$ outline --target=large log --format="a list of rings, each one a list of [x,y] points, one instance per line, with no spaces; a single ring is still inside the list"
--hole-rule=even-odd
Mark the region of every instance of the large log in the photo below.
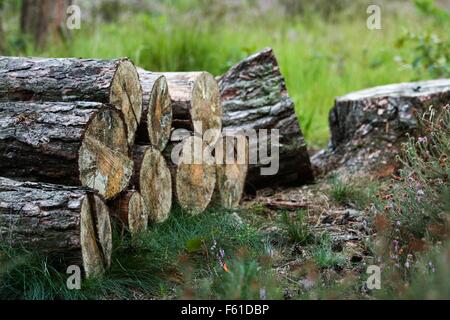
[[[172,158],[169,163],[174,189],[174,196],[180,207],[190,214],[195,215],[202,213],[208,206],[211,202],[215,188],[216,180],[216,167],[215,160],[211,155],[212,151],[208,149],[208,143],[203,141],[199,136],[191,136],[176,145],[171,144],[165,154]]]
[[[246,134],[249,130],[270,129],[279,129],[279,171],[274,175],[261,175],[260,168],[264,166],[259,158],[258,164],[250,162],[247,178],[246,189],[250,191],[265,187],[272,187],[302,184],[313,181],[313,175],[306,146],[295,111],[294,103],[288,94],[284,79],[273,51],[269,48],[255,54],[238,63],[218,79],[222,102],[223,115],[222,120],[223,129],[231,133],[239,133]],[[249,146],[249,153],[256,155],[258,151],[258,144],[251,138]]]
[[[142,145],[134,147],[133,155],[135,166],[134,174],[132,179],[132,183],[136,189],[141,193],[145,205],[148,211],[149,221],[160,223],[164,221],[168,218],[172,204],[172,183],[170,171],[161,152],[150,146]]]
[[[137,68],[142,87],[143,97],[143,109],[141,123],[138,128],[137,136],[136,138],[138,143],[143,144],[150,144],[159,151],[163,151],[169,140],[171,132],[172,122],[172,109],[168,86],[166,79],[163,75],[150,72],[140,68]]]
[[[406,139],[408,135],[416,135],[420,126],[419,117],[432,106],[437,110],[450,102],[450,79],[434,80],[394,84],[376,87],[351,93],[336,99],[335,104],[329,115],[331,137],[329,148],[318,153],[312,158],[313,163],[321,174],[336,170],[341,174],[364,175],[374,175],[380,177],[390,176],[397,168],[395,157],[399,154],[402,144]]]
[[[163,74],[166,78],[172,103],[173,120],[172,125],[175,129],[181,128],[190,130],[201,136],[207,132],[204,138],[208,143],[213,144],[219,139],[222,126],[222,110],[219,89],[216,81],[210,73],[206,72],[172,72]]]
[[[133,164],[128,155],[128,149],[126,137],[126,129],[119,112],[112,108],[100,103],[90,102],[47,102],[43,103],[27,102],[2,102],[0,106],[0,175],[17,178],[62,184],[86,186],[96,190],[107,199],[113,198],[127,187],[133,171]]]
[[[81,188],[30,182],[20,182],[0,177],[0,239],[3,244],[14,247],[27,248],[46,254],[60,254],[67,258],[67,262],[71,264],[77,264],[84,269],[87,276],[100,276],[111,264],[112,234],[108,209],[102,200],[90,191]]]
[[[133,144],[137,127],[140,122],[142,109],[142,91],[137,72],[132,62],[127,59],[106,60],[64,58],[32,58],[0,57],[0,101],[87,101],[111,104],[123,113],[127,131],[129,145]]]

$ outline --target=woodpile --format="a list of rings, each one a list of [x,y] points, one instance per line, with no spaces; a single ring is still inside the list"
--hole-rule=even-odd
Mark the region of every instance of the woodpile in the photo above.
[[[129,233],[134,236],[147,229],[148,223],[161,223],[169,218],[173,201],[186,212],[196,216],[215,204],[230,210],[239,206],[245,187],[257,188],[265,186],[310,181],[309,161],[292,102],[287,95],[284,81],[271,51],[265,51],[242,61],[218,81],[209,72],[156,73],[137,68],[127,59],[104,60],[65,58],[30,58],[0,57],[0,240],[12,246],[31,248],[45,254],[59,254],[83,267],[86,276],[100,276],[111,264],[112,240],[112,223],[119,226],[120,236]],[[258,163],[249,167],[250,151],[258,148],[242,129],[274,129],[281,130],[281,172],[274,177],[260,176]]]

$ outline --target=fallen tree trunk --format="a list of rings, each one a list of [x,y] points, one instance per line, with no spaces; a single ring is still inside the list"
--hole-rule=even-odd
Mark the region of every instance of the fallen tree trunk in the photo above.
[[[213,203],[218,204],[224,208],[229,209],[233,209],[239,206],[244,190],[248,168],[248,141],[246,136],[225,136],[220,138],[216,145],[215,151],[216,169],[216,187],[215,194],[213,198]]]
[[[115,199],[109,204],[110,211],[112,216],[118,219],[122,225],[122,229],[128,229],[132,236],[133,236],[143,231],[147,230],[149,212],[145,205],[142,197],[138,191],[133,190],[129,190],[124,192]]]
[[[142,106],[142,91],[137,72],[132,62],[127,59],[107,60],[63,58],[30,58],[0,57],[0,101],[86,101],[110,104],[122,112],[127,130],[127,139],[130,146],[134,141],[136,130],[141,118]]]
[[[165,221],[169,215],[172,203],[172,182],[170,172],[165,160],[160,151],[150,146],[135,146],[133,154],[135,168],[132,182],[136,189],[140,192],[146,207],[148,208],[149,220],[157,223]]]
[[[177,145],[170,144],[165,153],[167,157],[171,157],[169,166],[172,178],[174,189],[174,197],[182,209],[193,215],[201,214],[207,208],[211,201],[215,189],[216,179],[216,166],[215,161],[210,152],[202,152],[207,148],[207,143],[202,141],[201,137],[192,136],[185,139]]]
[[[107,199],[113,198],[126,188],[131,177],[133,164],[128,155],[128,149],[126,137],[126,129],[119,112],[101,103],[83,102],[47,102],[43,103],[27,102],[5,102],[0,104],[0,175],[17,178],[62,184],[86,186],[96,190]]]
[[[165,78],[163,75],[150,72],[140,68],[137,68],[142,87],[143,97],[143,109],[141,123],[139,126],[136,139],[139,144],[150,144],[159,151],[163,151],[169,140],[171,132],[172,122],[172,109],[168,86]]]
[[[2,243],[14,247],[21,247],[36,250],[45,254],[61,254],[67,258],[69,263],[79,263],[87,276],[99,276],[111,265],[112,235],[108,209],[102,200],[90,191],[74,187],[28,182],[19,182],[0,177],[0,238]]]
[[[374,175],[380,177],[390,176],[399,167],[395,160],[400,151],[401,145],[406,139],[408,134],[415,136],[420,128],[419,117],[432,106],[437,110],[450,102],[450,79],[434,80],[395,84],[377,87],[359,91],[337,98],[334,106],[329,115],[331,138],[329,149],[324,150],[315,155],[312,160],[319,173],[326,173],[336,169],[343,174]]]
[[[271,143],[271,139],[259,139],[259,145],[253,138],[249,142],[249,153],[256,156],[259,152],[258,163],[250,159],[246,185],[247,191],[253,191],[260,188],[292,185],[296,185],[313,181],[313,175],[305,142],[295,112],[295,106],[288,94],[285,83],[272,49],[266,49],[247,58],[234,66],[218,80],[221,96],[223,113],[222,122],[224,131],[245,134],[262,129],[279,130],[279,171],[274,175],[262,175],[260,169],[264,166],[261,162],[261,145]]]
[[[212,145],[219,139],[221,133],[222,123],[222,111],[220,99],[220,95],[217,83],[212,75],[206,72],[174,72],[170,73],[163,73],[167,80],[170,95],[172,103],[173,120],[172,125],[175,129],[181,128],[190,130],[201,136],[207,132],[205,136],[205,140]]]

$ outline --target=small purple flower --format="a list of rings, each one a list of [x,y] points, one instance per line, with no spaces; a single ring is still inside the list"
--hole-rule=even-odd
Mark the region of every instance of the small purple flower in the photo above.
[[[260,298],[261,300],[265,300],[266,298],[266,292],[265,288],[260,288],[259,292]]]
[[[399,242],[397,240],[393,240],[394,250],[396,252],[398,252],[398,250],[399,246],[398,248]]]
[[[223,258],[224,258],[225,254],[224,250],[222,249],[220,249],[219,252],[220,257]]]
[[[426,144],[427,142],[427,137],[425,136],[421,137],[418,138],[418,143]]]

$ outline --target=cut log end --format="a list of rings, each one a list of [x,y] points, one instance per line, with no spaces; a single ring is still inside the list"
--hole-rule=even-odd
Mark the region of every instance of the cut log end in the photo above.
[[[141,119],[142,111],[142,90],[138,74],[135,67],[131,61],[125,59],[120,61],[112,82],[110,94],[110,101],[112,105],[123,113],[127,131],[127,141],[130,146],[134,143],[136,131]]]
[[[191,114],[194,125],[194,132],[205,132],[210,129],[204,137],[207,142],[214,144],[219,139],[222,127],[222,112],[219,88],[215,79],[210,73],[202,72],[195,83],[192,95],[192,105]],[[202,127],[198,127],[200,123]]]
[[[133,172],[133,162],[128,156],[128,149],[126,131],[122,119],[117,111],[110,109],[104,109],[94,116],[85,132],[85,135],[80,149],[78,162],[80,171],[80,179],[83,185],[96,190],[107,199],[114,198],[127,187]]]
[[[172,183],[170,171],[161,152],[151,147],[147,147],[143,156],[140,168],[139,177],[139,187],[144,203],[148,210],[149,214],[149,220],[159,223],[165,221],[169,215],[172,203]]]
[[[161,76],[156,81],[153,87],[153,91],[150,96],[147,117],[147,127],[149,135],[149,139],[152,146],[161,151],[166,147],[170,137],[172,124],[172,109],[168,86],[165,77]]]
[[[205,150],[204,145],[201,138],[194,136],[186,139],[183,145],[176,174],[176,197],[181,207],[185,210],[194,215],[198,214],[204,211],[211,201],[215,187],[216,179],[216,169],[214,159],[209,155],[203,154],[202,150]]]
[[[123,226],[127,228],[132,236],[133,236],[143,231],[147,230],[148,222],[148,217],[149,213],[147,208],[144,203],[143,199],[141,195],[138,191],[134,190],[128,190],[112,201],[110,206],[111,210],[111,214],[115,217],[119,219]]]
[[[81,209],[80,226],[80,240],[84,270],[87,277],[101,276],[109,267],[111,263],[112,243],[112,232],[108,208],[98,196],[91,194],[83,198]]]
[[[227,137],[220,138],[218,142],[218,148],[216,146],[216,161],[218,161],[216,168],[216,172],[217,178],[215,196],[215,202],[224,208],[229,209],[233,209],[239,206],[244,191],[248,167],[248,139],[244,136],[239,136],[235,144],[234,136],[232,141]],[[223,152],[223,154],[218,154],[217,151],[219,147]]]
[[[170,96],[172,101],[173,125],[176,128],[183,128],[192,130],[196,133],[201,135],[205,134],[204,139],[213,146],[220,137],[222,126],[222,108],[219,89],[217,82],[211,74],[207,72],[183,72],[181,73],[164,73],[168,83]]]

